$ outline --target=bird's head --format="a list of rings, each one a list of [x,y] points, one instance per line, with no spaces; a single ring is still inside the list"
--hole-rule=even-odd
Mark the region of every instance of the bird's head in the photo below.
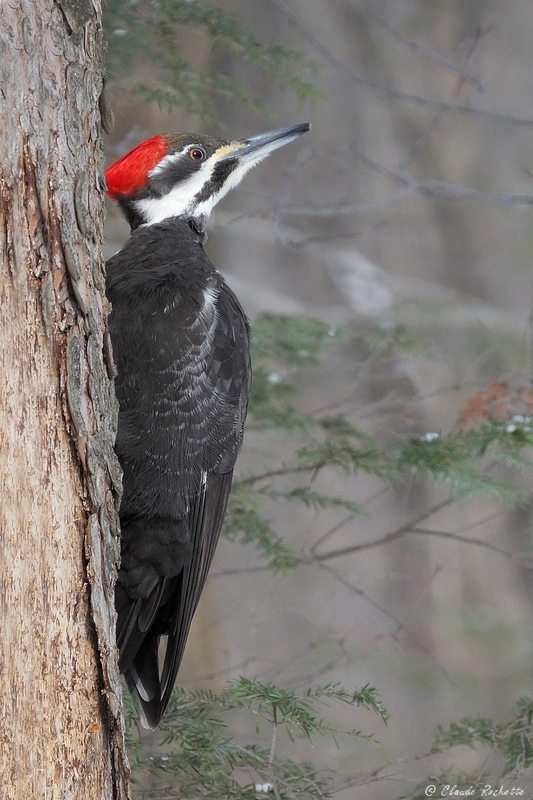
[[[193,218],[201,223],[221,199],[238,184],[247,172],[274,150],[288,143],[310,129],[308,122],[238,140],[229,141],[196,134],[178,134],[155,136],[143,142],[108,167],[105,174],[108,195],[118,201],[133,230],[141,224],[153,224],[171,217]]]

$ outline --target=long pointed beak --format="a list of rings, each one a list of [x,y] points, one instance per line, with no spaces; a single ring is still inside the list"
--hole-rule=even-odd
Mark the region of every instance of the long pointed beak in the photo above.
[[[230,160],[237,159],[242,163],[252,159],[263,158],[275,150],[294,140],[302,134],[310,130],[311,127],[309,123],[303,123],[296,125],[287,127],[280,129],[259,134],[240,140],[231,143],[231,145],[236,145],[237,149],[231,151],[223,156],[220,160],[221,162]]]

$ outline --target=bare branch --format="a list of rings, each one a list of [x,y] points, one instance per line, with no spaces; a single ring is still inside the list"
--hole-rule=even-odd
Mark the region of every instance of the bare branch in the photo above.
[[[333,218],[360,215],[382,210],[387,206],[394,204],[405,199],[406,195],[411,192],[417,193],[423,196],[456,201],[476,200],[486,203],[507,207],[523,206],[527,207],[533,205],[533,195],[521,195],[493,192],[487,192],[430,178],[412,181],[395,176],[397,180],[403,183],[403,188],[391,192],[383,197],[373,200],[350,204],[334,206],[305,206],[297,205],[287,206],[283,212],[286,216],[305,216],[309,218]]]
[[[370,18],[381,27],[385,29],[391,36],[414,53],[422,57],[430,60],[449,72],[456,74],[464,81],[470,83],[477,92],[484,93],[484,87],[482,82],[479,77],[465,72],[463,67],[458,67],[443,55],[427,45],[412,40],[405,37],[383,19],[379,17],[370,10],[366,11]]]
[[[251,475],[238,481],[239,484],[244,485],[253,485],[263,480],[267,480],[274,477],[313,472],[315,468],[314,466],[307,466],[289,465],[254,475]]]
[[[416,154],[428,140],[444,116],[444,112],[438,112],[428,124],[425,130],[414,142],[407,157],[403,160],[399,166],[402,173],[408,165],[414,158]],[[465,82],[465,70],[481,39],[482,33],[481,29],[478,29],[470,44],[470,46],[459,71],[459,75],[449,94],[451,99],[456,100]]]
[[[384,94],[391,98],[405,101],[438,112],[447,112],[464,115],[471,115],[485,119],[521,127],[533,127],[533,119],[519,117],[508,115],[468,106],[463,106],[422,97],[417,95],[399,90],[362,77],[338,59],[306,28],[302,25],[284,0],[271,0],[298,30],[301,35],[310,43],[326,62],[338,72],[355,84],[379,94]]]
[[[475,545],[489,550],[509,560],[515,560],[516,557],[510,552],[496,546],[484,540],[473,537],[465,536],[455,532],[446,531],[435,529],[417,527],[410,529],[409,533],[445,538],[460,542],[466,544]]]
[[[327,551],[323,553],[316,553],[316,547],[353,519],[353,515],[347,516],[324,534],[307,553],[295,559],[295,566],[315,564],[321,565],[325,562],[363,551],[383,546],[410,534],[432,536],[457,541],[463,544],[472,545],[484,548],[510,561],[518,562],[527,568],[533,569],[533,563],[529,553],[516,554],[498,547],[482,539],[465,535],[461,533],[421,527],[420,523],[428,519],[439,511],[455,502],[456,498],[451,497],[433,506],[411,522],[385,534],[379,538]],[[255,572],[263,572],[270,568],[266,565],[257,565],[252,567],[230,569],[210,574],[212,578],[217,577]],[[470,526],[466,526],[464,530],[476,527],[498,515],[490,515],[489,517]]]

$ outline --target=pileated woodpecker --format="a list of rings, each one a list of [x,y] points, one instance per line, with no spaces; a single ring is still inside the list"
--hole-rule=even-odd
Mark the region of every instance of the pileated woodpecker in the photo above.
[[[107,294],[112,304],[109,325],[117,373],[115,388],[120,407],[116,451],[123,470],[123,495],[120,510],[122,537],[121,565],[116,585],[117,639],[120,652],[119,663],[144,727],[155,729],[169,701],[194,613],[209,569],[226,509],[235,461],[242,442],[250,385],[249,328],[240,303],[204,253],[204,222],[215,205],[266,155],[310,129],[306,123],[230,142],[195,134],[155,136],[135,148],[106,169],[107,192],[118,202],[133,230],[123,248],[107,262]]]

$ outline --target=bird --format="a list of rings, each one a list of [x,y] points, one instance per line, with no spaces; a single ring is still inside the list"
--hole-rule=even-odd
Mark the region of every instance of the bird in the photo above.
[[[245,174],[274,150],[296,139],[311,127],[305,123],[231,141],[199,134],[180,133],[150,137],[108,167],[105,174],[108,195],[117,202],[132,229],[123,247],[107,261],[106,293],[111,305],[108,324],[116,371],[115,388],[119,409],[115,449],[123,472],[123,491],[119,511],[121,534],[121,560],[115,588],[119,664],[143,727],[156,729],[168,704],[184,651],[191,623],[207,576],[225,515],[236,458],[241,447],[251,384],[249,323],[239,301],[204,252],[205,222],[215,205],[242,180]]]

